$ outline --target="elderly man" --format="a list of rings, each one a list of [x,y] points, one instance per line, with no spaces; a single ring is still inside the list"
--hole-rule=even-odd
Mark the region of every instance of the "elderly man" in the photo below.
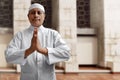
[[[28,14],[28,18],[31,24],[32,25],[28,28],[22,31],[17,33],[11,41],[7,48],[5,52],[6,59],[8,63],[19,64],[20,64],[21,68],[21,75],[20,79],[23,80],[56,80],[55,71],[55,63],[67,60],[70,58],[69,50],[70,50],[69,48],[61,37],[59,33],[57,31],[43,27],[43,23],[45,18],[45,12],[44,8],[41,4],[35,3],[30,6]]]

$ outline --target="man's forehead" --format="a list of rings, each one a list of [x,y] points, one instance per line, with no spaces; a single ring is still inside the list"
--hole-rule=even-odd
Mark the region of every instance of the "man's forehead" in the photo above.
[[[37,8],[41,11],[45,12],[45,9],[44,8],[41,4],[35,3],[31,5],[29,9],[29,11],[33,10],[33,9]]]
[[[34,8],[29,11],[30,12],[37,11],[44,12],[38,8]]]

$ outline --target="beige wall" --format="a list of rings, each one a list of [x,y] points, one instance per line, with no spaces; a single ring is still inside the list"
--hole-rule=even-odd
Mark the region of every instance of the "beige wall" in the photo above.
[[[31,0],[14,0],[13,14],[14,14],[13,22],[15,22],[13,24],[14,34],[17,32],[26,28],[29,27],[30,23],[29,25],[29,21],[27,16],[29,7],[30,6]]]
[[[77,49],[76,50],[78,62],[79,65],[97,65],[98,63],[98,49],[97,51],[98,47],[97,48],[98,44],[97,46],[97,40],[96,36],[92,37],[89,36],[88,38],[88,36],[84,37],[80,36],[82,37],[78,36],[77,41]]]
[[[7,64],[5,58],[5,54],[4,56],[5,53],[4,52],[8,44],[12,38],[13,34],[12,36],[12,33],[7,34],[7,33],[3,34],[0,34],[0,67],[7,67],[11,66]]]

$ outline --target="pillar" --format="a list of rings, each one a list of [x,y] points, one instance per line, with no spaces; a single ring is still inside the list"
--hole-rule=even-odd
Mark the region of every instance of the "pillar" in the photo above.
[[[119,11],[120,6],[120,2],[119,0],[113,1],[115,0],[104,0],[104,28],[105,34],[104,36],[105,40],[104,38],[105,46],[105,55],[106,53],[105,58],[106,56],[105,60],[106,58],[105,62],[106,60],[106,65],[112,69],[112,72],[120,72],[120,59],[119,61],[120,57],[120,30],[119,32],[120,28],[120,19],[119,14],[120,16],[120,9]]]
[[[76,15],[76,0],[52,0],[52,26],[59,31],[59,32],[67,43],[71,49],[71,56],[70,60],[65,62],[65,72],[77,72],[78,70],[77,54],[76,53],[77,35],[76,37],[77,30],[76,32],[77,27],[76,22],[77,22]]]
[[[106,66],[105,65],[105,51],[104,46],[105,48],[104,43],[104,32],[105,34],[104,29],[104,5],[103,1],[105,0],[90,0],[90,26],[97,29],[97,34],[98,42],[97,40],[98,44],[98,65],[102,67]]]

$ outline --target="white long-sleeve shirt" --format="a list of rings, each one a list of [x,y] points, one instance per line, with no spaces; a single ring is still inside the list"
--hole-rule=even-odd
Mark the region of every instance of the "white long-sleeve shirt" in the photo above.
[[[21,65],[21,80],[56,80],[55,71],[54,63],[55,65],[55,63],[67,60],[70,58],[70,54],[69,53],[70,49],[69,48],[61,37],[59,33],[57,31],[46,28],[42,26],[39,27],[38,31],[38,35],[40,43],[42,47],[46,47],[48,50],[48,56],[41,54],[36,51],[31,54],[26,58],[24,58],[25,52],[25,50],[29,48],[31,44],[31,40],[33,35],[34,28],[35,27],[31,26],[30,27],[26,29],[23,31],[17,33],[11,41],[7,48],[5,52],[6,59],[8,63],[19,64]]]

